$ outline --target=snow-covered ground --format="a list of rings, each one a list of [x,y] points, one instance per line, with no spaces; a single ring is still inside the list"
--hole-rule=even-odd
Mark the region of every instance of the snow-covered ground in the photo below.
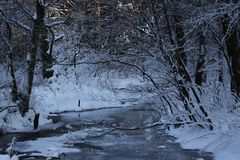
[[[178,137],[177,138],[176,142],[180,143],[183,148],[190,149],[199,149],[202,151],[212,152],[215,160],[239,160],[240,158],[240,143],[239,128],[237,131],[236,129],[232,130],[230,128],[220,129],[216,129],[213,131],[209,131],[203,130],[198,127],[185,127],[183,128],[175,129],[171,129],[170,134],[176,137]]]
[[[77,148],[72,147],[72,144],[79,142],[77,141],[81,142],[81,139],[84,139],[90,136],[90,137],[94,135],[100,134],[105,131],[104,129],[94,128],[90,128],[88,129],[84,129],[79,131],[71,132],[58,136],[43,138],[39,138],[37,139],[32,141],[18,142],[16,146],[17,150],[23,152],[33,152],[32,156],[33,155],[35,156],[54,157],[58,158],[57,157],[61,156],[62,153],[66,153],[70,152],[72,153],[77,152],[81,152],[81,150]]]

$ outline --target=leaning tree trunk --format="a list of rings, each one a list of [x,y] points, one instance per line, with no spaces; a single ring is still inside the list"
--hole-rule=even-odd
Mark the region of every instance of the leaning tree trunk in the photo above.
[[[26,81],[24,81],[24,87],[23,91],[20,96],[20,107],[19,109],[22,115],[23,117],[27,111],[28,113],[29,107],[30,97],[32,90],[34,74],[36,61],[36,57],[37,53],[40,48],[39,47],[42,42],[39,41],[42,40],[42,35],[45,30],[44,18],[45,16],[45,7],[43,3],[39,0],[37,1],[36,12],[36,18],[34,19],[34,23],[32,32],[31,43],[31,49],[28,56],[27,57],[27,70]]]
[[[183,27],[180,22],[182,21],[182,17],[180,16],[174,16],[175,21],[176,25],[175,27],[175,31],[176,43],[173,39],[172,32],[173,32],[171,28],[169,16],[168,16],[165,2],[164,0],[162,1],[164,9],[163,10],[166,22],[166,26],[168,30],[168,34],[170,39],[171,44],[177,48],[174,55],[177,64],[175,65],[173,64],[172,66],[176,66],[174,70],[176,70],[180,76],[181,77],[183,77],[181,79],[177,79],[177,83],[180,94],[180,96],[184,103],[185,110],[189,112],[189,119],[195,122],[197,122],[200,127],[206,126],[207,127],[211,130],[213,129],[212,125],[212,121],[209,119],[208,114],[205,108],[201,105],[201,101],[199,96],[198,95],[196,90],[192,87],[187,85],[192,83],[192,81],[190,75],[186,67],[187,63],[187,56],[184,45],[185,43],[185,35]],[[194,97],[198,104],[197,106],[199,107],[200,111],[198,114],[196,110],[195,106],[192,102]],[[199,120],[197,119],[200,119],[204,124],[205,122],[209,123],[208,125],[204,125],[200,124]],[[193,94],[193,98],[190,97],[189,93],[192,92]]]
[[[187,58],[185,48],[184,49],[185,39],[184,30],[180,23],[181,19],[181,17],[174,16],[177,23],[176,27],[177,47],[176,54],[176,58],[178,66],[178,69],[179,73],[183,79],[179,80],[180,92],[180,94],[185,97],[182,97],[184,102],[185,108],[190,114],[189,118],[195,122],[198,122],[197,118],[198,119],[205,123],[205,122],[209,123],[207,125],[203,124],[199,124],[200,127],[206,126],[207,128],[211,130],[213,129],[212,122],[208,115],[208,113],[203,105],[199,96],[197,93],[198,92],[194,87],[190,86],[188,87],[187,85],[192,83],[192,81],[189,73],[186,67]],[[203,53],[200,57],[201,58],[198,64],[199,69],[200,67],[202,68],[204,64],[204,60],[205,56]],[[204,79],[203,78],[203,77],[205,73],[203,71],[198,73],[198,76],[201,77],[201,84]],[[192,102],[194,98],[197,102],[197,106],[196,106]],[[189,92],[193,92],[193,97],[189,97]],[[196,107],[200,108],[199,114],[196,108]]]
[[[187,55],[184,47],[185,41],[184,29],[183,28],[180,23],[182,18],[181,16],[175,16],[174,18],[176,23],[176,27],[175,30],[177,47],[175,55],[176,60],[177,64],[177,68],[178,74],[183,78],[181,79],[177,79],[178,86],[180,94],[180,98],[181,98],[184,104],[184,107],[187,112],[189,112],[189,116],[188,116],[191,121],[198,123],[198,121],[195,115],[193,110],[194,106],[193,104],[189,104],[189,103],[191,100],[189,94],[189,89],[187,86],[188,83],[191,83],[191,78],[186,68],[187,62]],[[200,127],[204,127],[203,126],[199,124]]]
[[[170,61],[171,66],[175,67],[174,68],[174,72],[176,72],[176,75],[180,75],[181,79],[176,79],[177,87],[179,91],[180,97],[183,102],[185,110],[189,113],[189,116],[188,116],[191,121],[197,122],[197,120],[194,115],[192,109],[190,108],[188,103],[189,99],[189,92],[187,87],[186,84],[191,81],[190,77],[186,69],[187,57],[184,47],[185,42],[184,35],[184,31],[182,27],[179,23],[180,19],[181,21],[181,16],[174,16],[175,22],[176,23],[175,32],[173,32],[171,25],[170,17],[168,16],[167,9],[166,5],[164,0],[162,2],[164,9],[163,7],[164,17],[166,22],[167,32],[171,45],[177,47],[176,51],[173,54],[173,56],[176,61],[174,62]],[[182,121],[181,118],[177,117],[176,120],[178,121]],[[176,40],[175,42],[174,38],[173,33],[175,34]]]
[[[176,70],[180,75],[182,78],[183,79],[178,79],[176,80],[177,82],[180,94],[180,97],[184,104],[184,107],[187,112],[189,112],[189,119],[192,121],[197,122],[197,121],[193,114],[191,109],[189,107],[187,102],[189,98],[189,95],[188,90],[185,84],[190,81],[190,77],[188,75],[187,70],[186,72],[187,56],[184,48],[185,40],[184,35],[184,31],[182,27],[179,23],[181,18],[180,16],[175,16],[176,25],[175,30],[176,38],[176,45],[177,47],[175,55],[176,60],[177,64],[177,68]],[[172,45],[175,45],[175,42],[173,41],[172,40]],[[166,13],[165,14],[166,16]],[[170,25],[169,26],[170,28]]]

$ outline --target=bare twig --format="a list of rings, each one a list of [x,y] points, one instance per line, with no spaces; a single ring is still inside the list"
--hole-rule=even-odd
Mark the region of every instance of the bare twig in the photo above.
[[[4,112],[2,111],[12,108],[17,108],[18,110],[18,104],[13,104],[15,105],[4,106],[0,107],[0,112]]]
[[[27,16],[28,15],[29,18],[30,16],[31,20],[34,20],[34,18],[31,12],[30,12],[21,5],[23,4],[21,4],[17,1],[14,2],[20,7],[23,12],[24,10],[24,14],[25,12]]]
[[[53,22],[49,24],[46,24],[47,27],[52,27],[57,25],[64,24],[69,18],[70,20],[71,14],[72,13],[68,14],[68,15],[64,20]]]

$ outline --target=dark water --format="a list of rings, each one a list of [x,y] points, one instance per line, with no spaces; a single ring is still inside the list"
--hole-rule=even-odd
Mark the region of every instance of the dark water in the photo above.
[[[61,158],[67,160],[203,160],[212,160],[212,153],[201,152],[198,150],[192,150],[182,149],[178,143],[174,143],[175,138],[166,134],[164,128],[160,126],[141,130],[142,129],[130,130],[127,129],[134,127],[143,127],[158,121],[160,115],[156,112],[154,110],[142,107],[141,108],[135,107],[131,107],[129,108],[115,108],[84,112],[70,112],[62,113],[56,116],[51,117],[55,123],[55,130],[49,129],[44,129],[44,130],[32,133],[18,133],[6,135],[0,137],[0,147],[4,149],[11,140],[13,136],[17,137],[18,141],[24,141],[44,137],[48,137],[61,135],[70,131],[74,132],[75,131],[94,128],[95,129],[101,129],[101,134],[95,134],[99,136],[90,136],[86,139],[73,142],[72,147],[78,148],[82,151],[78,153],[67,153],[62,155]],[[27,155],[21,158],[24,159],[46,159],[43,157],[34,157],[28,158],[31,157]],[[112,126],[122,128],[113,130]],[[109,131],[111,132],[104,134]]]

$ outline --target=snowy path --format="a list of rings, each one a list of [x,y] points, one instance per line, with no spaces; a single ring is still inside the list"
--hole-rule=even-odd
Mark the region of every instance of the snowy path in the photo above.
[[[161,127],[156,127],[143,130],[113,130],[112,126],[117,126],[122,128],[141,127],[148,125],[155,122],[159,119],[159,114],[150,109],[132,107],[130,108],[119,108],[105,109],[93,111],[81,112],[66,112],[52,117],[56,123],[54,124],[55,129],[47,129],[33,133],[23,133],[8,135],[0,137],[0,146],[3,147],[7,140],[14,136],[16,136],[18,140],[16,147],[19,152],[28,154],[21,158],[26,159],[32,155],[37,155],[38,159],[46,159],[43,157],[60,155],[66,160],[76,160],[83,159],[92,160],[90,159],[99,160],[113,159],[116,160],[136,160],[151,160],[155,159],[172,160],[211,160],[212,158],[210,153],[203,153],[196,150],[191,150],[181,149],[179,144],[174,143],[175,138],[166,134]]]

